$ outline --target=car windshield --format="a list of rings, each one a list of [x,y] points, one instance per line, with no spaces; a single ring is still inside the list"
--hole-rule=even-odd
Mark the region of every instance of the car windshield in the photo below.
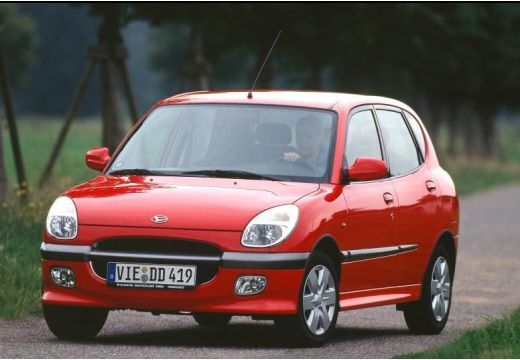
[[[162,106],[155,109],[132,136],[114,160],[107,174],[112,175],[127,175],[131,174],[218,177],[315,182],[327,181],[329,173],[332,141],[334,137],[336,119],[332,111],[277,106],[196,104]]]

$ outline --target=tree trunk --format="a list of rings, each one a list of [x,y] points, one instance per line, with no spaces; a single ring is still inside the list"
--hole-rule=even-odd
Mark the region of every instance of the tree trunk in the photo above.
[[[185,62],[181,76],[181,91],[208,90],[211,88],[211,67],[205,55],[204,36],[204,31],[202,27],[193,25],[190,30],[190,47]]]
[[[441,153],[439,148],[439,135],[442,116],[440,110],[438,101],[433,101],[430,99],[422,99],[420,102],[420,111],[423,115],[423,119],[428,129],[428,132],[433,143],[439,154]]]
[[[310,64],[310,73],[307,79],[306,80],[305,85],[306,89],[314,90],[318,91],[322,89],[322,70],[321,66],[318,62],[314,61]]]
[[[15,166],[19,189],[21,192],[22,200],[26,200],[27,198],[28,187],[19,139],[15,115],[12,95],[9,80],[9,73],[7,69],[7,65],[5,59],[2,42],[3,30],[3,23],[1,18],[0,20],[0,91],[4,105],[6,118],[8,125]]]
[[[457,110],[454,104],[449,104],[446,108],[446,112],[445,119],[447,123],[448,136],[447,145],[447,152],[448,156],[453,157],[457,156],[458,154],[459,127],[459,122],[460,118],[457,115],[456,110]]]
[[[477,130],[478,126],[478,114],[475,113],[473,104],[465,103],[460,106],[458,113],[459,120],[464,130],[463,135],[464,150],[465,156],[469,159],[473,158],[477,155],[478,151],[477,150],[479,143],[478,137],[479,133]]]
[[[481,138],[480,146],[479,151],[479,155],[485,158],[490,158],[494,156],[498,151],[498,143],[496,127],[495,120],[495,111],[493,107],[484,105],[480,107],[478,116],[480,128],[479,126]]]
[[[197,71],[196,78],[196,84],[200,90],[208,90],[211,88],[210,81],[210,76],[211,68],[205,56],[204,45],[204,33],[201,27],[195,27],[193,30],[193,57],[196,67]]]
[[[8,198],[8,184],[7,173],[4,154],[3,139],[3,131],[1,119],[0,120],[0,204],[6,202]]]
[[[51,155],[43,171],[38,183],[40,187],[44,186],[50,177],[53,168],[57,160],[67,134],[81,103],[81,101],[86,90],[95,66],[95,61],[93,58],[89,58],[86,66],[82,74],[78,85],[75,91],[71,105],[65,117],[65,121],[58,135],[58,138],[51,152]]]
[[[103,122],[102,137],[102,142],[104,146],[108,147],[111,152],[115,150],[124,135],[124,132],[122,124],[122,118],[120,106],[114,65],[114,61],[110,59],[105,59],[101,61],[101,85],[102,107],[102,118]]]
[[[98,33],[98,42],[99,48],[102,53],[100,61],[101,90],[102,104],[102,120],[103,124],[102,135],[102,142],[104,146],[108,147],[111,152],[115,150],[124,135],[123,125],[118,93],[116,68],[117,64],[117,58],[116,54],[118,47],[122,46],[123,41],[120,32],[120,14],[118,8],[113,8],[104,15],[103,20]]]

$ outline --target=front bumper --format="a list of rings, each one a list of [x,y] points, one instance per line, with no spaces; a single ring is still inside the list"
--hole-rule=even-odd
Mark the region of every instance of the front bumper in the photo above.
[[[159,312],[215,312],[246,315],[271,315],[294,314],[297,310],[297,301],[304,270],[309,253],[270,253],[224,252],[219,256],[192,256],[99,251],[90,246],[80,245],[63,245],[43,243],[41,248],[44,289],[42,300],[44,304],[96,307],[115,309],[128,309]],[[177,290],[122,288],[107,286],[105,279],[96,274],[92,266],[92,262],[100,259],[115,261],[132,261],[140,263],[193,264],[213,265],[218,267],[217,274],[208,281],[197,285],[194,289]],[[236,295],[234,291],[237,278],[243,275],[261,275],[267,278],[266,288],[258,295],[244,296]],[[71,289],[55,285],[50,278],[50,269],[54,266],[67,266],[75,272],[76,286]]]

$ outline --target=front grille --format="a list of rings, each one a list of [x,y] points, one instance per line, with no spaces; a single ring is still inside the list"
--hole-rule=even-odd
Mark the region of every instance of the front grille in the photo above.
[[[104,240],[95,244],[91,253],[92,257],[91,261],[94,272],[103,279],[106,279],[107,262],[125,262],[163,264],[171,264],[176,263],[188,264],[197,266],[197,285],[207,282],[214,278],[218,271],[219,263],[214,261],[203,261],[191,260],[173,261],[164,257],[166,255],[174,256],[178,255],[190,258],[205,257],[220,258],[222,253],[217,247],[205,243],[181,239],[135,238],[118,238]],[[111,258],[110,254],[117,254],[117,258],[113,257]],[[142,256],[144,255],[147,256],[144,262]],[[135,258],[137,253],[140,258]]]

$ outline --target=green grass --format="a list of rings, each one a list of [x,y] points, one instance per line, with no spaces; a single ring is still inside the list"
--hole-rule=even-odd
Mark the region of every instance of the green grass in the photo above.
[[[467,159],[458,157],[453,159],[441,151],[447,146],[447,142],[450,139],[444,128],[441,132],[439,144],[436,149],[439,156],[442,160],[441,165],[449,172],[453,179],[457,188],[459,195],[466,195],[487,189],[493,187],[510,183],[520,183],[520,126],[517,124],[503,124],[497,127],[499,138],[497,153],[498,155],[496,159],[478,159],[480,158]]]
[[[506,318],[492,321],[483,327],[479,329],[470,330],[454,341],[447,344],[441,347],[422,352],[402,356],[401,358],[520,358],[520,308],[513,313],[513,314]]]
[[[47,161],[61,125],[59,120],[40,117],[20,118],[18,125],[24,162],[31,193],[29,202],[23,206],[16,194],[16,179],[10,144],[6,131],[4,131],[4,146],[10,187],[13,191],[10,201],[6,204],[0,204],[0,278],[2,282],[0,289],[0,318],[19,318],[31,314],[41,314],[40,301],[41,277],[39,249],[44,222],[48,208],[55,197],[72,185],[89,180],[95,176],[96,172],[86,167],[83,154],[91,147],[100,145],[101,124],[97,119],[84,119],[73,124],[54,169],[53,176],[45,188],[38,188],[37,182]]]
[[[466,195],[497,186],[512,183],[520,183],[520,162],[510,161],[498,161],[494,160],[478,161],[456,160],[442,165],[449,172],[456,186],[459,195]]]
[[[56,162],[49,186],[50,191],[59,192],[74,184],[85,181],[95,176],[96,172],[86,167],[84,163],[84,155],[89,148],[101,145],[101,125],[99,119],[81,119],[74,122],[71,127],[57,162]],[[20,118],[18,122],[19,134],[26,173],[30,187],[37,192],[37,182],[47,162],[63,122],[53,118],[32,116]],[[16,187],[15,169],[9,140],[6,132],[4,131],[7,168],[11,186]]]
[[[41,282],[39,246],[41,241],[42,221],[45,215],[45,210],[42,205],[31,202],[29,206],[21,206],[16,203],[6,204],[0,208],[0,278],[2,282],[0,289],[0,318],[18,318],[30,314],[39,314],[40,310],[39,301]]]
[[[31,193],[29,202],[23,206],[15,194],[16,180],[7,132],[4,132],[4,144],[10,184],[13,194],[8,204],[0,204],[0,278],[2,282],[0,289],[0,318],[18,318],[31,314],[40,314],[39,300],[41,283],[39,247],[46,213],[53,199],[63,191],[72,185],[89,180],[96,175],[95,171],[88,169],[84,163],[84,154],[91,147],[100,145],[101,125],[99,119],[83,119],[73,124],[55,168],[49,185],[42,189],[37,186],[38,179],[46,163],[62,122],[49,118],[32,116],[19,118],[19,131],[23,155]],[[456,160],[442,165],[451,173],[460,194],[467,194],[501,184],[520,181],[520,130],[516,127],[513,131],[509,129],[502,134],[501,149],[504,156],[502,161]]]

